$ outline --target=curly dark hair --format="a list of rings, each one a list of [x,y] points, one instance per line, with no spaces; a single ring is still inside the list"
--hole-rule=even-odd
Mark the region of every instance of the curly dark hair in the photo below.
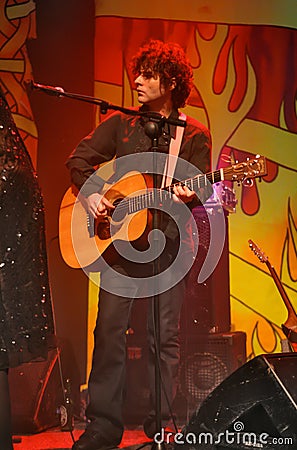
[[[174,78],[176,85],[172,92],[173,107],[177,108],[185,106],[186,101],[191,91],[193,80],[193,72],[189,61],[186,56],[185,52],[179,44],[170,42],[166,43],[159,40],[151,40],[140,48],[137,54],[132,58],[131,65],[132,72],[136,77],[141,73],[148,77],[160,75],[160,82],[165,88],[169,86]]]

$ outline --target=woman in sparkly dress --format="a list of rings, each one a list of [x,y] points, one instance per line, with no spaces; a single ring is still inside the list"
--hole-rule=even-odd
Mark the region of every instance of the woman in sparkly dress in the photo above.
[[[5,97],[0,87],[0,400],[0,442],[1,450],[12,450],[10,403],[8,384],[8,374],[9,368],[17,366],[25,362],[46,359],[49,346],[53,343],[54,330],[48,278],[47,264],[44,229],[44,213],[42,196],[29,154],[15,125]]]

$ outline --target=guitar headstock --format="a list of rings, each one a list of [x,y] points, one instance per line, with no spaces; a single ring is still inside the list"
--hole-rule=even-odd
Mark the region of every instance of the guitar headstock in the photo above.
[[[268,260],[268,258],[262,250],[250,239],[249,238],[248,242],[251,249],[255,254],[261,262],[266,263]]]
[[[255,158],[249,159],[243,162],[232,164],[233,165],[224,169],[224,179],[230,181],[242,182],[245,181],[250,180],[254,178],[259,178],[267,174],[266,161],[265,157],[256,154]]]

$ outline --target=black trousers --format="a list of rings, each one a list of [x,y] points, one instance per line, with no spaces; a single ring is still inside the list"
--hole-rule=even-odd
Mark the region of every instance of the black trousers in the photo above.
[[[129,324],[130,311],[134,301],[144,301],[140,298],[134,298],[136,291],[131,278],[131,283],[125,286],[124,297],[100,288],[98,315],[94,335],[94,348],[92,366],[88,385],[89,395],[89,403],[86,413],[89,423],[87,429],[98,432],[110,443],[116,445],[120,443],[124,428],[122,416],[122,408],[125,379],[126,353],[126,334]],[[185,282],[183,278],[174,286],[168,290],[159,294],[158,298],[160,315],[160,363],[163,386],[166,390],[166,397],[162,387],[161,402],[162,406],[161,416],[165,423],[169,418],[169,411],[167,397],[171,406],[175,396],[179,363],[179,324],[181,308],[183,302],[185,287]],[[154,405],[155,389],[155,362],[154,327],[152,309],[153,297],[148,299],[148,313],[147,322],[149,349],[148,370],[151,393],[151,408],[148,412],[148,419],[154,421],[155,415]],[[121,283],[116,275],[111,275],[107,273],[100,276],[109,278],[108,283],[115,287],[117,283]],[[118,272],[125,273],[130,271],[120,266],[116,268]]]

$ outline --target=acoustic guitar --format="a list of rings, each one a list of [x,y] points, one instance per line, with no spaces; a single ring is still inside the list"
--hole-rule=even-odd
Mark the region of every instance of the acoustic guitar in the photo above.
[[[83,268],[89,266],[100,258],[116,240],[135,242],[148,232],[151,217],[150,208],[159,207],[168,197],[172,196],[174,184],[168,187],[157,189],[152,189],[152,179],[149,175],[136,172],[130,172],[112,185],[105,185],[102,191],[106,197],[116,208],[103,220],[94,220],[86,210],[82,194],[75,195],[70,187],[66,193],[61,203],[59,217],[59,235],[61,254],[66,263],[73,268]],[[206,174],[200,174],[177,184],[181,184],[196,192],[210,183],[213,184],[225,180],[241,182],[266,175],[266,159],[260,155],[256,157]]]
[[[287,309],[288,315],[286,322],[282,325],[282,329],[290,344],[295,353],[297,350],[297,316],[292,304],[275,269],[271,264],[268,258],[262,250],[250,239],[248,242],[251,249],[261,262],[266,264],[276,285],[278,290]]]

